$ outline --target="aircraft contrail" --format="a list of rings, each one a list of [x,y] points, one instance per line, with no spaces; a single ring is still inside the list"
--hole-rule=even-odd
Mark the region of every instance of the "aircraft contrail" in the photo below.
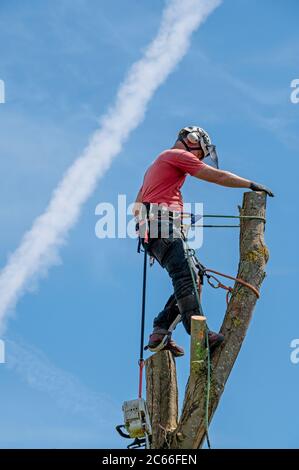
[[[187,52],[192,34],[216,7],[220,4],[221,0],[173,0],[168,2],[163,14],[159,30],[156,36],[146,49],[143,57],[132,65],[127,76],[119,87],[114,104],[102,118],[100,128],[92,135],[88,144],[81,154],[69,168],[56,188],[44,213],[35,219],[30,230],[25,233],[18,248],[9,258],[7,264],[0,273],[0,335],[4,332],[8,312],[14,308],[18,299],[25,291],[30,281],[35,280],[57,261],[59,248],[64,242],[68,232],[78,219],[82,206],[94,190],[100,178],[105,174],[113,159],[119,152],[132,131],[142,122],[149,102],[156,90],[164,81]]]
[[[22,380],[36,390],[45,393],[54,400],[57,405],[66,411],[86,417],[100,426],[117,418],[118,413],[116,404],[106,395],[93,392],[82,384],[75,376],[57,367],[49,361],[47,357],[40,351],[25,343],[17,337],[17,341],[6,337],[5,342],[7,349],[7,354],[6,367],[11,370],[14,370]]]

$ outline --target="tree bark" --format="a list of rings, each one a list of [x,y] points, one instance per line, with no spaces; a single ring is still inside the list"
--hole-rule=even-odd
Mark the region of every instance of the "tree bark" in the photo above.
[[[178,394],[177,379],[175,361],[170,351],[162,351],[151,356],[145,361],[146,371],[146,392],[147,404],[152,426],[152,442],[151,447],[156,449],[169,447],[168,436],[177,428],[178,420]]]
[[[170,373],[167,369],[171,360],[167,354],[167,361],[164,351],[150,357],[151,364],[155,364],[155,380],[150,381],[148,377],[147,390],[148,398],[155,406],[149,404],[152,415],[152,421],[155,437],[159,432],[160,417],[163,417],[163,423],[172,423],[166,428],[168,432],[164,436],[160,433],[158,438],[154,440],[157,449],[164,447],[166,441],[169,448],[189,449],[202,447],[206,434],[206,425],[205,420],[206,414],[207,361],[197,370],[195,376],[191,374],[186,389],[182,413],[177,427],[171,431],[175,423],[175,419],[170,419],[169,409],[164,408],[163,390],[156,387],[154,382],[159,380],[158,376],[164,376]],[[248,329],[257,298],[256,294],[236,281],[229,303],[221,329],[225,341],[213,356],[211,363],[211,390],[209,404],[209,423],[216,410],[227,380],[235,362]],[[265,224],[263,220],[253,219],[240,219],[240,258],[237,277],[251,284],[259,290],[265,276],[264,269],[269,257],[267,248],[264,242],[264,234]],[[266,197],[264,193],[249,192],[244,194],[243,205],[240,209],[240,215],[260,217],[265,218]],[[177,389],[176,380],[173,376],[168,382],[167,389],[169,396],[175,395],[177,401]],[[175,373],[175,365],[171,363],[171,374]]]

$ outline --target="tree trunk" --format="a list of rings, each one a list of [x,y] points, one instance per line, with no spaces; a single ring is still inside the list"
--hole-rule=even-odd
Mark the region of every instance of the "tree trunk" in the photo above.
[[[146,371],[146,390],[147,404],[153,431],[151,448],[157,448],[169,447],[168,436],[177,428],[178,420],[178,392],[176,370],[175,361],[170,351],[162,351],[153,355],[145,361]]]
[[[169,357],[169,353],[161,352],[153,356],[147,361],[154,366],[154,379],[148,369],[147,374],[147,394],[148,404],[152,414],[152,420],[155,448],[162,448],[166,445],[171,448],[189,449],[202,447],[206,432],[206,425],[205,421],[206,413],[207,361],[191,374],[187,385],[182,413],[178,424],[176,428],[173,409],[170,414],[169,400],[172,395],[177,403],[177,385],[174,360]],[[247,331],[257,299],[256,293],[236,281],[221,329],[225,339],[224,343],[214,354],[211,363],[211,390],[209,404],[209,421],[211,420],[221,397],[227,380],[238,355]],[[240,226],[240,259],[237,277],[251,284],[259,290],[265,275],[264,269],[269,257],[267,248],[264,242],[264,232],[265,224],[263,220],[253,219],[241,219]],[[266,197],[264,193],[249,192],[244,194],[242,210],[240,207],[240,215],[260,217],[265,218]],[[159,428],[159,424],[165,428],[164,435]],[[168,400],[164,400],[167,391]]]

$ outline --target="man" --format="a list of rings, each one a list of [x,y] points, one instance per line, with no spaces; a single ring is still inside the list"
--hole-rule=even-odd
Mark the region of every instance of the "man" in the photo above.
[[[138,193],[133,211],[139,222],[141,242],[146,248],[148,253],[156,259],[162,267],[166,269],[173,283],[174,293],[167,302],[164,308],[154,320],[153,331],[149,338],[147,348],[153,351],[159,350],[162,343],[164,349],[169,349],[176,357],[184,355],[184,350],[173,341],[169,329],[176,318],[180,318],[188,334],[190,334],[191,322],[191,316],[199,314],[198,297],[194,288],[194,277],[200,287],[198,292],[200,297],[202,280],[198,271],[190,267],[186,255],[184,244],[184,236],[174,223],[181,214],[183,209],[183,202],[180,190],[188,174],[199,179],[227,187],[244,188],[249,188],[254,191],[262,191],[272,197],[273,193],[266,187],[226,171],[218,169],[218,159],[215,147],[206,131],[199,127],[192,126],[181,129],[174,145],[171,149],[162,152],[147,170],[145,174],[142,186]],[[223,335],[208,331],[208,340],[211,353],[224,339]],[[158,219],[158,228],[154,236],[149,228],[154,218]],[[168,218],[166,222],[168,230],[165,232],[165,219],[160,210],[164,205],[167,209]],[[208,165],[202,161],[209,156],[215,167]],[[159,207],[158,211],[154,211],[153,207]]]

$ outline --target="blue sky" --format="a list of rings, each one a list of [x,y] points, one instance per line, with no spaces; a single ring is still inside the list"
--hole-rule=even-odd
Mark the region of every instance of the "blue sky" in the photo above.
[[[188,53],[151,101],[145,120],[132,135],[84,208],[78,223],[69,234],[68,241],[61,251],[61,264],[53,268],[31,293],[20,300],[6,334],[8,364],[0,366],[0,447],[122,447],[126,444],[115,434],[114,425],[122,422],[121,407],[123,401],[135,397],[137,392],[142,262],[133,240],[98,240],[95,235],[95,206],[102,201],[117,202],[117,194],[126,194],[129,201],[134,198],[146,167],[159,152],[172,144],[177,130],[186,125],[201,125],[209,130],[217,145],[221,167],[270,186],[277,196],[268,201],[266,239],[270,252],[267,274],[247,338],[228,382],[210,430],[212,444],[215,448],[246,447],[299,447],[297,399],[299,366],[290,362],[290,341],[299,337],[296,296],[298,270],[297,223],[298,120],[299,106],[290,102],[290,82],[299,76],[298,62],[299,44],[297,21],[299,6],[297,1],[226,0],[195,33]],[[0,105],[0,215],[1,225],[0,262],[2,267],[36,217],[43,212],[52,191],[64,172],[80,153],[99,123],[99,118],[113,101],[119,84],[134,61],[140,58],[146,46],[157,33],[164,1],[55,0],[41,1],[2,0],[0,7],[0,77],[6,84],[6,103]],[[203,246],[198,253],[204,264],[232,274],[236,272],[238,260],[238,231],[205,229]],[[186,200],[204,202],[205,213],[235,213],[242,200],[242,190],[226,189],[188,178],[183,193]],[[150,271],[146,329],[149,334],[152,320],[172,290],[166,274],[156,266]],[[203,303],[211,328],[218,329],[225,310],[224,294],[206,288]],[[177,362],[181,399],[188,372],[187,355]],[[189,339],[181,327],[176,330],[176,339],[188,350]]]

